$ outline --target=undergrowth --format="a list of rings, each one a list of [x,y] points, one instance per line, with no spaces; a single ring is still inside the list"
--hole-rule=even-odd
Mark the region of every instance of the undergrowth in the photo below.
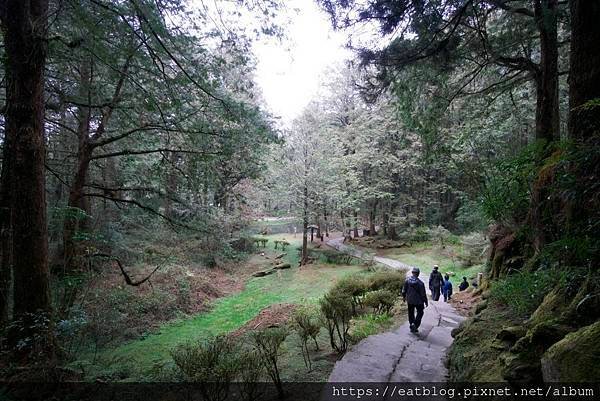
[[[524,316],[528,315],[534,311],[541,303],[544,297],[561,279],[561,273],[555,270],[539,270],[534,272],[520,271],[514,273],[501,280],[492,282],[490,296],[491,300],[511,308],[518,314]]]

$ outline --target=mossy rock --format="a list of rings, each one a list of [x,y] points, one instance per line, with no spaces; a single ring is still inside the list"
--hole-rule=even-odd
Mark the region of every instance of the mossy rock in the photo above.
[[[500,356],[505,353],[506,347],[498,343],[496,339],[497,333],[508,324],[513,326],[518,323],[510,310],[506,308],[499,308],[491,303],[488,308],[482,310],[476,318],[471,318],[462,323],[459,329],[452,332],[455,339],[449,350],[448,357],[448,368],[451,382],[470,382],[474,381],[485,382],[499,382],[504,381],[504,366],[500,360]]]
[[[493,349],[501,351],[508,351],[510,347],[510,343],[508,341],[498,340],[500,339],[496,339],[491,342],[490,347]]]
[[[565,337],[570,332],[574,329],[560,322],[560,320],[554,319],[534,325],[535,326],[528,330],[526,335],[519,338],[511,349],[511,352],[515,354],[521,354],[525,353],[530,354],[536,354],[538,358],[551,346]]]
[[[573,329],[561,323],[557,320],[550,320],[536,325],[528,333],[532,344],[543,347],[544,350],[550,347],[550,346],[564,338],[567,334],[574,330]]]
[[[530,337],[526,336],[524,336],[516,341],[516,342],[510,350],[513,353],[518,354],[516,353],[527,352],[529,349],[531,344],[530,339]]]
[[[551,346],[544,354],[541,361],[544,382],[596,382],[600,376],[600,320],[575,332],[568,334],[565,338]]]
[[[501,359],[504,364],[504,368],[503,379],[511,383],[540,383],[542,380],[542,376],[541,365],[539,359],[534,357],[529,357],[529,355],[522,355],[504,354]]]
[[[591,324],[600,318],[600,297],[589,295],[596,293],[600,288],[600,283],[596,276],[587,276],[583,281],[575,290],[566,288],[562,285],[558,285],[547,294],[542,302],[529,319],[529,325],[534,326],[540,323],[556,319],[558,316],[561,322],[567,322],[575,326],[581,326]]]
[[[539,324],[556,318],[556,316],[560,316],[567,307],[568,303],[564,289],[557,286],[548,293],[544,298],[542,302],[532,314],[529,320],[529,324],[533,327]]]
[[[567,295],[570,301],[568,307],[563,313],[561,317],[564,320],[573,322],[580,326],[588,325],[600,319],[600,297],[593,294],[598,294],[600,291],[600,283],[596,275],[588,275],[574,297]]]
[[[488,301],[483,301],[481,302],[480,302],[476,305],[474,313],[476,315],[478,315],[484,310],[488,307]]]
[[[511,326],[507,327],[503,327],[501,331],[496,335],[496,339],[502,341],[506,341],[514,344],[518,340],[526,335],[527,332],[525,326]]]

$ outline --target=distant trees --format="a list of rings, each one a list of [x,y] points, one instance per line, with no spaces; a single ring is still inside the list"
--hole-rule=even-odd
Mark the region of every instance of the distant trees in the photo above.
[[[311,104],[302,115],[295,120],[285,139],[286,141],[283,147],[274,154],[275,159],[271,163],[271,180],[275,185],[270,189],[276,191],[284,197],[293,207],[293,211],[301,218],[303,239],[301,251],[300,265],[308,263],[308,235],[309,225],[320,217],[321,208],[336,191],[334,172],[329,168],[329,164],[335,157],[335,145],[327,141],[326,137],[322,134],[324,126],[321,117],[319,104]]]
[[[271,172],[263,196],[272,199],[282,196],[276,201],[264,202],[272,207],[291,202],[293,215],[306,216],[307,224],[325,224],[324,209],[328,216],[327,223],[353,235],[382,233],[395,240],[399,230],[421,225],[443,225],[465,231],[486,224],[477,209],[467,206],[461,211],[461,206],[468,203],[470,197],[477,197],[481,179],[489,162],[509,151],[501,141],[523,135],[521,126],[514,128],[515,112],[526,103],[520,98],[515,106],[508,102],[498,103],[496,108],[488,108],[487,121],[478,116],[480,103],[458,102],[443,115],[434,116],[438,111],[424,110],[435,95],[428,93],[427,82],[414,80],[403,85],[407,92],[384,92],[376,100],[365,100],[361,90],[362,79],[357,68],[348,66],[335,68],[324,80],[324,87],[317,101],[310,105],[283,138],[289,144],[311,148],[310,154],[322,155],[315,159],[314,173],[308,175],[307,196],[295,199],[309,199],[306,205],[285,197],[305,187],[302,182],[283,176],[293,170],[276,162],[297,154],[289,148],[276,149],[271,166]],[[468,224],[459,223],[459,213],[467,214]],[[501,130],[499,126],[511,128],[508,132]]]

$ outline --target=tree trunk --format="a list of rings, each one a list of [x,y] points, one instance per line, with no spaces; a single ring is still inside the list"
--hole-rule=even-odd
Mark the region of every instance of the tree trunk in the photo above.
[[[358,238],[359,234],[358,233],[358,213],[355,209],[353,213],[353,226],[354,238]]]
[[[536,139],[550,142],[559,138],[558,73],[557,17],[557,0],[535,0],[534,5],[535,20],[540,34],[540,63],[535,72],[536,92]],[[542,213],[546,206],[548,188],[546,183],[537,182],[532,191],[528,220],[533,232],[533,247],[536,253],[540,252],[547,241],[547,229]],[[541,158],[538,162],[542,162]]]
[[[388,227],[387,234],[387,238],[391,240],[396,240],[397,238],[396,226],[392,225],[391,225],[389,226]]]
[[[535,0],[534,5],[535,20],[540,34],[540,62],[539,69],[535,74],[537,98],[536,103],[536,139],[543,139],[549,142],[558,139],[560,135],[559,99],[558,92],[559,87],[558,80],[558,51],[557,28],[557,16],[558,0]]]
[[[322,235],[321,230],[321,223],[320,221],[318,211],[316,214],[317,219],[316,224],[317,222],[316,234],[319,239],[320,239]]]
[[[9,304],[10,306],[10,290],[12,279],[12,241],[11,237],[12,231],[12,220],[11,192],[12,184],[10,181],[11,161],[13,151],[12,146],[12,139],[9,135],[5,135],[4,142],[2,169],[0,181],[0,247],[2,254],[0,262],[0,327],[2,327],[8,322],[10,315]]]
[[[308,253],[307,249],[308,243],[307,235],[308,229],[308,185],[305,181],[303,191],[303,237],[302,248],[300,266],[307,264],[308,260]]]
[[[389,215],[388,213],[384,213],[383,215],[382,224],[383,235],[386,236],[387,236],[388,232],[389,220]]]
[[[350,235],[349,228],[346,221],[345,216],[343,209],[341,210],[340,211],[340,215],[342,230],[343,237],[345,238]]]
[[[600,52],[598,48],[600,41],[600,2],[583,0],[571,0],[570,4],[571,16],[571,47],[569,85],[569,118],[568,127],[569,137],[575,140],[584,140],[599,134],[600,126],[600,106],[581,107],[588,102],[600,99]]]
[[[178,162],[178,156],[176,152],[171,152],[169,156],[169,163],[170,165],[167,173],[166,186],[166,192],[164,202],[164,215],[171,219],[173,218],[172,205],[172,198],[176,192],[177,188],[177,175],[175,169]]]
[[[325,235],[327,237],[329,237],[329,227],[327,211],[326,207],[324,207],[323,214],[324,223]]]
[[[369,235],[371,236],[375,236],[376,234],[375,223],[376,213],[377,201],[373,201],[372,206],[369,212]]]
[[[44,72],[47,50],[47,18],[48,0],[8,0],[3,2],[0,16],[4,35],[6,83],[5,136],[11,144],[13,156],[10,163],[10,187],[13,222],[12,228],[14,285],[14,319],[22,319],[24,330],[13,333],[15,340],[26,338],[42,338],[48,341],[38,345],[49,355],[53,355],[52,330],[42,325],[34,325],[31,319],[44,313],[48,318],[51,313],[48,260],[47,222],[45,192],[44,87]]]
[[[84,228],[86,217],[81,215],[81,210],[87,215],[89,212],[84,192],[90,161],[92,151],[85,138],[81,138],[78,152],[76,173],[69,192],[68,205],[69,209],[64,223],[64,268],[66,273],[80,269],[81,265],[78,261],[78,249],[75,237],[77,232]]]
[[[63,228],[63,266],[64,272],[69,272],[79,269],[81,265],[78,261],[78,254],[75,236],[77,232],[82,229],[85,223],[84,218],[80,212],[88,213],[87,206],[84,197],[84,187],[86,183],[87,175],[93,150],[90,144],[91,105],[86,106],[82,105],[78,107],[78,120],[79,122],[77,132],[78,145],[74,177],[71,183],[67,204],[68,208],[65,218]],[[87,59],[82,62],[80,67],[81,73],[79,86],[79,97],[83,103],[91,101],[90,96],[92,75],[92,62]]]

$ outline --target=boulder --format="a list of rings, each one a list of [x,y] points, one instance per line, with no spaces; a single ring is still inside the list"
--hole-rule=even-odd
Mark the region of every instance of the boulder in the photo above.
[[[567,335],[561,340],[550,347],[543,355],[541,361],[543,378],[545,382],[596,382],[600,376],[600,337],[600,321],[593,323]]]
[[[526,335],[526,329],[522,326],[512,326],[508,327],[504,327],[496,336],[496,339],[503,341],[507,341],[511,343],[515,343],[518,340]]]
[[[482,301],[477,304],[474,311],[474,314],[477,315],[479,314],[488,307],[488,302],[486,301]]]
[[[545,349],[549,348],[550,346],[564,338],[569,332],[573,331],[571,328],[554,320],[543,322],[538,324],[531,329],[528,334],[531,338],[531,343],[542,346]]]

